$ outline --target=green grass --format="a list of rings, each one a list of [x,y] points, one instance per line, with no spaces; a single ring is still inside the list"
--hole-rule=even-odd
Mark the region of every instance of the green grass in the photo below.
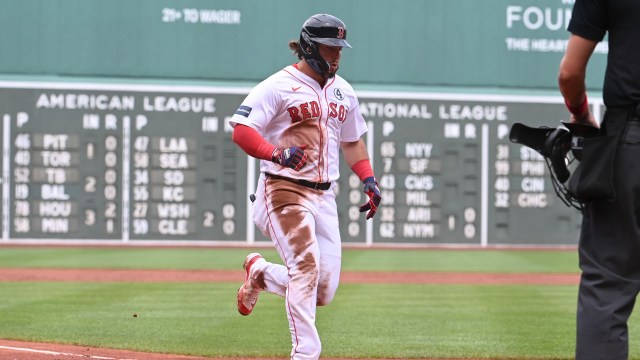
[[[318,309],[317,325],[323,342],[323,357],[390,358],[438,358],[573,359],[577,286],[507,285],[447,285],[341,284],[333,304]],[[289,357],[290,340],[283,299],[269,294],[263,294],[254,313],[248,317],[239,316],[235,307],[236,283],[168,283],[0,282],[0,338],[48,342],[206,356]],[[30,248],[0,247],[0,267],[29,267],[223,269],[239,269],[241,261],[250,249]],[[401,250],[393,251],[348,249],[344,254],[344,269],[350,271],[378,270],[433,271],[576,272],[576,256],[573,251],[499,251]],[[632,359],[640,359],[640,323],[634,315],[630,324]],[[259,250],[275,261],[276,255],[272,250]]]
[[[567,358],[572,357],[575,286],[369,285],[344,284],[340,289],[334,303],[318,310],[318,325],[324,347],[324,356],[418,358],[422,357]],[[7,295],[0,306],[0,338],[69,343],[116,348],[127,348],[146,351],[211,356],[287,356],[290,346],[283,299],[266,294],[262,296],[254,314],[245,318],[236,313],[234,296],[238,284],[79,283],[0,283],[0,292]]]

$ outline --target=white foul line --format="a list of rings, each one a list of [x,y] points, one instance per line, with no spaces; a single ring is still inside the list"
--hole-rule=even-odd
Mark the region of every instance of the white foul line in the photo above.
[[[5,349],[10,350],[45,354],[57,356],[68,356],[86,358],[90,359],[113,360],[137,360],[135,359],[123,359],[125,358],[116,359],[118,358],[99,356],[95,356],[79,354],[68,353],[34,349],[3,346],[0,345],[0,349]]]

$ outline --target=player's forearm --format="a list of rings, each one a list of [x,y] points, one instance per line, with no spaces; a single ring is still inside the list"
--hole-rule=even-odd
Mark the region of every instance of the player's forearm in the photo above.
[[[368,154],[364,142],[361,138],[360,140],[353,142],[341,142],[341,149],[345,160],[347,164],[351,167],[360,161],[365,159],[369,160]]]
[[[369,177],[374,177],[374,173],[367,153],[365,143],[361,140],[354,142],[342,142],[341,145],[342,151],[346,162],[355,174],[362,180],[363,180]]]
[[[270,143],[254,129],[248,126],[238,124],[234,129],[232,136],[232,140],[244,151],[249,155],[258,159],[271,160],[276,146]]]

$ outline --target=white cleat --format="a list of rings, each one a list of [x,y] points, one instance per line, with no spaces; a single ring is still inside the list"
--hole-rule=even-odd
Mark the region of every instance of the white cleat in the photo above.
[[[257,302],[259,293],[262,289],[259,288],[252,277],[251,270],[252,266],[259,260],[265,260],[260,253],[251,253],[246,258],[243,264],[243,267],[246,272],[246,276],[244,284],[238,289],[237,298],[237,307],[240,314],[246,316],[250,314]]]

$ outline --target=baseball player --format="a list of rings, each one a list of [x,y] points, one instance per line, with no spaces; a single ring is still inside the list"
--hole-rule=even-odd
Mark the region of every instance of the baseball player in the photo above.
[[[253,205],[254,222],[264,235],[270,237],[285,266],[271,263],[257,253],[248,254],[243,265],[247,276],[237,295],[238,311],[243,315],[249,315],[255,307],[260,292],[265,291],[284,297],[292,341],[291,359],[318,359],[321,352],[321,344],[315,324],[316,307],[330,304],[338,286],[341,264],[341,242],[334,188],[339,175],[339,155],[341,150],[347,163],[364,183],[363,190],[368,196],[368,201],[360,209],[368,219],[373,217],[381,200],[380,193],[362,137],[368,129],[360,112],[359,103],[350,84],[337,74],[343,47],[352,48],[346,39],[347,31],[345,24],[333,15],[318,14],[312,16],[303,23],[299,41],[291,41],[288,45],[300,61],[277,72],[253,88],[230,121],[233,130],[233,141],[250,156],[260,159],[260,175]]]

